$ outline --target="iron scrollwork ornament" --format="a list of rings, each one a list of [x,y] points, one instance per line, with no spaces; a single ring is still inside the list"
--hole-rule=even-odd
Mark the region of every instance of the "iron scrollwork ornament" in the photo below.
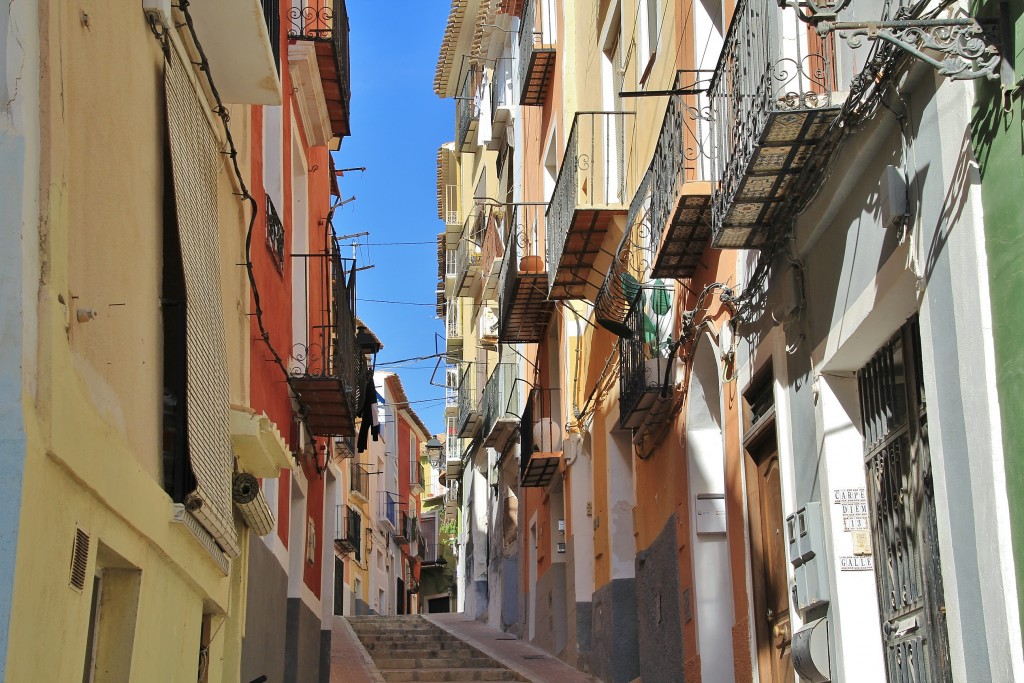
[[[826,21],[818,24],[817,31],[823,35],[835,31],[852,48],[861,47],[864,40],[883,40],[894,45],[936,68],[939,74],[954,80],[968,80],[981,78],[998,79],[1001,60],[998,47],[978,20],[965,17],[944,19],[908,20],[870,22],[838,22]],[[933,57],[928,51],[939,52],[942,58]]]

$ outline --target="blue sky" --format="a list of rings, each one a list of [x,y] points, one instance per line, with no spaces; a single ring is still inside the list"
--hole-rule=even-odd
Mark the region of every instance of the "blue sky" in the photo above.
[[[347,5],[350,18],[351,74],[351,137],[345,139],[335,161],[338,168],[366,166],[366,173],[349,172],[339,179],[343,198],[357,197],[336,211],[334,223],[338,236],[369,231],[369,236],[358,238],[357,266],[375,266],[357,273],[357,312],[383,342],[385,348],[378,357],[378,368],[398,371],[414,409],[432,432],[443,432],[444,390],[429,384],[436,359],[386,366],[399,360],[431,355],[444,349],[443,326],[434,313],[437,265],[435,239],[443,227],[436,210],[436,149],[454,136],[454,102],[438,98],[432,91],[436,60],[450,5],[442,0],[390,3],[351,0]],[[343,240],[342,256],[352,256],[351,240]],[[391,304],[378,301],[396,301],[430,305]],[[395,245],[400,242],[428,242],[424,244]],[[443,383],[443,368],[436,377]]]

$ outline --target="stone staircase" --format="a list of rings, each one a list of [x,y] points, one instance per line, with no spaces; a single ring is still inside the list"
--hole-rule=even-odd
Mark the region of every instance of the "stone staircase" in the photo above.
[[[382,616],[348,617],[347,619],[385,681],[397,683],[419,681],[530,681],[516,672],[510,670],[453,635],[417,615],[388,617]]]

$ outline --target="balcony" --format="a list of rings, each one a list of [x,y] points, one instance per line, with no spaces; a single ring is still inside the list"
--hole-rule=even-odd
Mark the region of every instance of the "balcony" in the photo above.
[[[393,534],[394,540],[400,545],[409,545],[415,536],[413,525],[415,518],[411,517],[406,511],[398,510],[398,523]]]
[[[452,483],[462,474],[462,459],[461,440],[458,435],[459,425],[459,417],[456,410],[456,415],[446,417],[446,430],[445,453],[446,457],[445,474],[450,489]]]
[[[548,237],[546,245],[550,300],[575,299],[596,295],[599,284],[590,284],[591,272],[595,265],[602,266],[598,259],[609,231],[617,232],[626,215],[626,124],[632,122],[632,112],[579,112],[575,116],[546,216]]]
[[[425,478],[423,465],[415,455],[410,460],[410,494],[414,496],[420,496],[424,491],[424,486]]]
[[[513,94],[511,76],[508,72],[508,60],[499,60],[492,73],[490,85],[491,137],[487,144],[489,150],[495,151],[501,148],[502,144],[506,139],[506,132],[508,127],[512,122]]]
[[[385,532],[392,533],[396,533],[400,527],[399,512],[400,514],[398,496],[395,492],[380,491],[380,505],[378,511],[378,521],[381,527]]]
[[[441,565],[446,564],[443,554],[443,546],[436,539],[424,541],[420,545],[420,551],[421,565],[425,566],[430,565]]]
[[[716,153],[712,158],[712,175],[718,181],[712,200],[712,244],[717,248],[758,248],[771,240],[792,206],[801,200],[795,191],[796,181],[840,111],[838,99],[833,97],[833,38],[820,39],[814,29],[800,22],[791,9],[782,10],[775,4],[741,0],[737,5],[708,94],[713,111],[711,130]]]
[[[445,373],[445,415],[449,417],[453,417],[457,415],[458,409],[458,385],[459,379],[457,366],[451,365],[447,365]]]
[[[336,247],[328,254],[294,254],[295,267],[303,266],[307,274],[304,301],[314,301],[320,293],[308,290],[329,282],[331,296],[318,315],[311,315],[305,338],[293,346],[290,364],[291,374],[290,385],[300,406],[300,411],[314,436],[355,436],[356,415],[366,383],[367,370],[364,357],[356,343],[355,316],[355,270],[351,260],[340,258]]]
[[[280,4],[275,0],[222,0],[218,2],[193,2],[188,7],[198,39],[203,46],[212,73],[215,77],[221,98],[228,104],[280,105],[282,101],[281,81],[278,71]],[[186,32],[184,20],[175,3],[170,0],[143,0],[144,10],[156,13],[167,27],[179,27]]]
[[[517,366],[513,363],[498,363],[494,368],[484,388],[483,396],[482,425],[483,442],[485,447],[492,447],[500,453],[504,452],[519,426],[519,412]]]
[[[542,105],[550,89],[555,73],[557,25],[555,21],[556,9],[554,0],[526,0],[519,30],[519,67],[520,105],[537,106]]]
[[[350,466],[350,494],[363,502],[368,502],[369,498],[369,475],[365,465],[354,461]]]
[[[350,81],[349,23],[345,0],[296,0],[289,12],[289,25],[288,38],[292,45],[308,42],[313,46],[331,130],[335,137],[342,138],[350,136]]]
[[[676,352],[670,341],[675,329],[675,308],[672,295],[672,285],[656,279],[653,283],[638,288],[625,322],[630,334],[619,339],[620,373],[620,427],[627,429],[659,426],[672,414],[673,403],[681,394],[678,378],[680,371],[674,357]]]
[[[498,283],[502,259],[504,252],[504,235],[508,232],[506,227],[508,218],[506,206],[482,205],[481,210],[486,210],[481,238],[481,271],[482,287],[481,300],[487,302],[497,302]]]
[[[456,268],[455,283],[453,291],[454,296],[469,296],[473,295],[473,289],[480,279],[482,256],[481,244],[484,230],[486,226],[486,212],[481,208],[468,217],[466,221],[459,239],[455,261]]]
[[[631,331],[624,323],[640,283],[692,277],[700,263],[711,236],[711,184],[704,179],[710,174],[708,108],[697,97],[676,95],[669,100],[650,166],[644,176],[627,212],[626,229],[595,302],[596,317],[600,324],[622,337],[630,339]],[[678,76],[674,88],[685,87]]]
[[[532,391],[529,405],[524,413],[523,424],[530,427],[522,430],[521,443],[521,487],[546,487],[559,471],[562,459],[562,442],[563,430],[562,423],[558,416],[561,409],[560,389],[537,388]]]
[[[338,461],[356,457],[357,453],[356,437],[354,436],[341,437],[334,440],[334,449],[333,458]]]
[[[361,561],[362,536],[362,519],[360,514],[344,505],[336,505],[336,530],[334,544],[336,551],[343,555],[352,554],[357,563]]]
[[[457,131],[457,148],[459,152],[472,152],[476,145],[480,111],[478,96],[480,85],[480,70],[476,64],[471,64],[466,74],[459,95],[456,99]]]
[[[464,341],[463,334],[463,328],[458,299],[447,302],[447,309],[445,318],[446,342],[446,350],[448,362],[458,362],[461,358]]]
[[[444,515],[444,521],[456,521],[460,505],[460,487],[458,481],[452,481],[445,496]]]
[[[478,385],[477,376],[478,372],[475,364],[467,364],[460,380],[458,392],[458,402],[459,408],[457,436],[461,438],[474,438],[482,425],[481,400],[481,389]]]
[[[523,204],[514,206],[498,283],[499,301],[499,324],[498,341],[504,343],[535,343],[542,340],[555,305],[548,297],[549,281],[543,258],[542,238],[545,234],[545,204]]]

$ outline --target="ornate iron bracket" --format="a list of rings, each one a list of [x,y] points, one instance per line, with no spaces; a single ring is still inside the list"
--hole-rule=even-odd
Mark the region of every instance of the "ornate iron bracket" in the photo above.
[[[817,32],[823,36],[831,32],[839,32],[840,37],[852,48],[859,48],[865,40],[885,40],[936,68],[940,74],[955,80],[965,80],[983,78],[996,79],[1000,77],[999,70],[1002,60],[996,43],[978,20],[971,17],[941,19],[851,22],[823,21],[817,24]],[[939,59],[929,54],[927,50],[938,51],[943,58]]]

